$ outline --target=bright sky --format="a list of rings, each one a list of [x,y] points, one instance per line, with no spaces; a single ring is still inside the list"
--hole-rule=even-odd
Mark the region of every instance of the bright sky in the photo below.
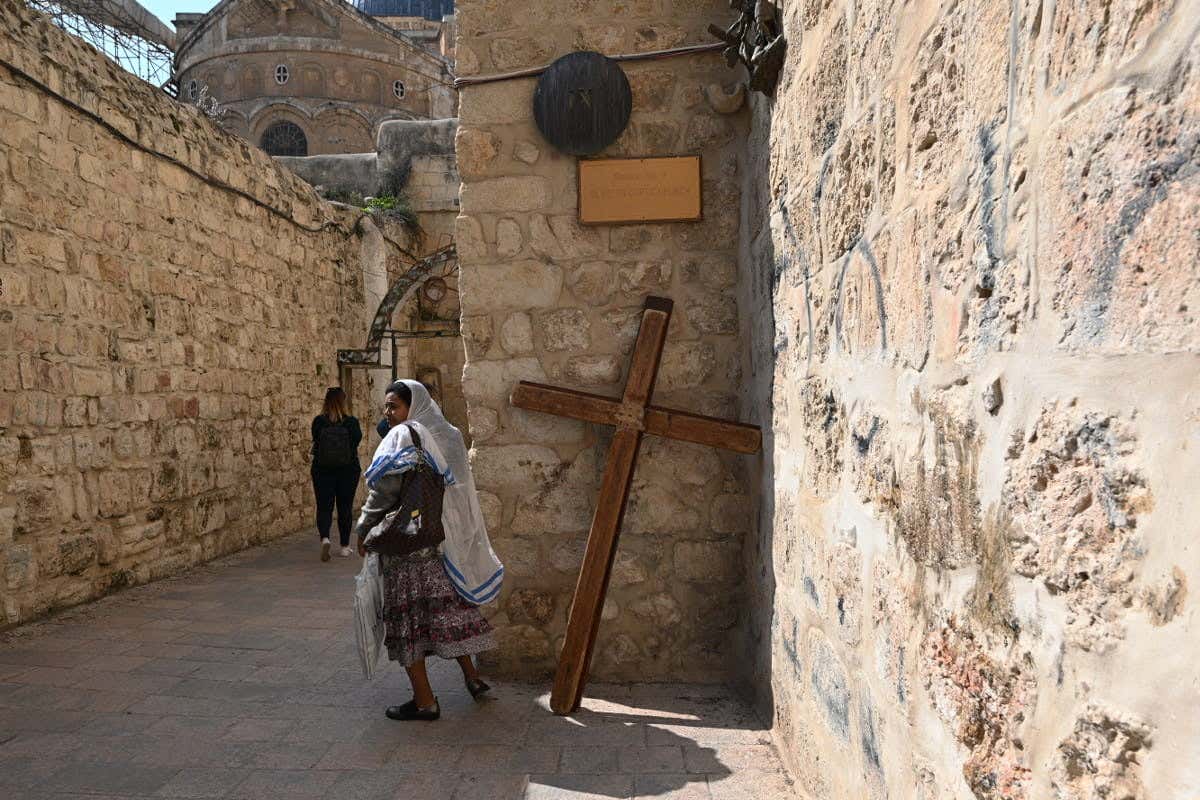
[[[173,29],[172,21],[177,13],[200,13],[208,11],[216,4],[216,0],[139,0],[139,3],[169,27]]]

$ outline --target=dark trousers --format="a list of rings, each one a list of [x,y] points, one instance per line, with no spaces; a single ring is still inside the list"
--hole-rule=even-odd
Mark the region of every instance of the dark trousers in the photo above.
[[[329,538],[335,503],[337,508],[338,525],[341,547],[349,547],[350,535],[354,522],[353,515],[353,503],[361,474],[356,466],[345,469],[325,470],[313,469],[311,474],[316,501],[316,524],[321,538]]]

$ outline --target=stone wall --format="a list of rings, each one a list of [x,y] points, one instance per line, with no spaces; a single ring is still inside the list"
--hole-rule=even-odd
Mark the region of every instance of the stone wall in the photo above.
[[[624,135],[603,156],[703,155],[706,221],[699,223],[585,228],[577,224],[576,162],[543,141],[531,117],[532,78],[470,86],[461,92],[457,156],[463,183],[458,229],[467,364],[463,377],[474,444],[474,467],[493,541],[508,570],[506,587],[494,613],[502,644],[492,667],[530,679],[552,672],[581,560],[611,430],[512,409],[508,393],[523,378],[619,396],[645,295],[664,294],[676,302],[654,402],[706,413],[734,416],[740,371],[735,296],[739,146],[745,135],[745,115],[721,117],[707,105],[700,87],[728,76],[718,55],[624,65],[633,88],[633,117]],[[738,656],[732,630],[742,622],[741,538],[750,521],[741,458],[664,440],[648,439],[643,445],[593,666],[594,679],[724,681]],[[463,0],[457,5],[459,73],[474,76],[543,64],[578,48],[617,54],[706,41],[705,24],[725,16],[725,2],[675,2],[669,15],[659,2],[579,2],[547,24],[528,24],[544,15],[543,3]]]
[[[0,0],[0,443],[0,625],[9,625],[117,588],[162,577],[213,557],[311,525],[311,495],[307,466],[309,423],[327,386],[337,383],[336,349],[361,345],[369,317],[386,287],[383,246],[373,225],[318,200],[308,186],[260,151],[134,77],[12,0]]]
[[[406,241],[414,254],[420,255],[439,249],[453,239],[455,220],[458,216],[460,179],[454,154],[454,142],[458,121],[454,118],[433,120],[395,120],[380,123],[374,152],[293,157],[277,157],[280,162],[315,186],[327,197],[330,192],[374,196],[401,191],[409,202],[411,209],[419,214],[424,237],[421,241]]]
[[[752,352],[746,403],[772,431],[762,477],[761,525],[751,547],[753,682],[805,792],[815,798],[1162,798],[1193,797],[1200,782],[1200,720],[1180,710],[1200,703],[1194,665],[1200,652],[1194,596],[1200,573],[1197,521],[1200,259],[1200,3],[1190,0],[908,2],[810,0],[785,4],[790,51],[777,97],[755,100],[743,205],[742,301]]]

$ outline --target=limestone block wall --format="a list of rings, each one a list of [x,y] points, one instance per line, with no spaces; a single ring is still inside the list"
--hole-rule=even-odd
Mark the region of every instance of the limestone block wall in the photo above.
[[[412,163],[412,170],[408,184],[414,204],[414,210],[421,212],[435,212],[456,209],[459,201],[459,192],[461,180],[458,174],[454,154],[440,155],[414,156]]]
[[[1200,652],[1195,594],[1200,575],[1196,478],[1200,473],[1200,271],[1200,3],[1147,0],[979,0],[975,2],[806,0],[784,4],[790,52],[777,97],[755,101],[743,198],[741,290],[751,356],[746,403],[772,431],[761,484],[762,522],[750,546],[752,679],[804,792],[813,798],[1158,799],[1194,797],[1200,784],[1200,720],[1183,710],[1200,702],[1194,667]]]
[[[646,294],[669,295],[676,303],[654,401],[703,412],[735,416],[741,372],[735,295],[739,154],[746,115],[720,116],[707,105],[700,87],[729,77],[718,55],[624,65],[633,89],[633,115],[627,132],[603,156],[703,155],[706,220],[700,223],[586,228],[577,224],[576,162],[543,141],[532,119],[533,78],[471,86],[461,91],[457,157],[463,185],[457,230],[467,362],[463,381],[474,443],[474,469],[496,549],[508,568],[506,587],[493,616],[502,643],[492,668],[534,679],[552,672],[582,556],[610,434],[609,429],[513,410],[507,400],[514,383],[525,378],[619,396]],[[744,461],[709,449],[649,438],[643,445],[593,667],[594,679],[724,681],[738,656],[733,630],[742,623],[741,542],[752,516],[745,488]],[[706,22],[728,16],[725,2],[660,3],[595,2],[565,4],[549,16],[543,2],[463,0],[457,5],[459,74],[487,74],[543,64],[578,48],[617,54],[706,41]]]
[[[387,285],[378,230],[359,241],[354,214],[337,213],[263,153],[127,73],[13,0],[0,2],[0,411],[0,626],[174,572],[207,559],[312,525],[307,464],[309,426],[326,387],[337,383],[336,348],[361,346],[368,318]]]

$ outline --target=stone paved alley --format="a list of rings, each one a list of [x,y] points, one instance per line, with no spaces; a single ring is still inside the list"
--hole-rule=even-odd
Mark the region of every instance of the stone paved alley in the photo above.
[[[53,798],[281,798],[500,800],[566,798],[775,798],[792,793],[766,728],[743,701],[721,687],[593,685],[583,711],[570,719],[548,713],[544,686],[496,684],[492,701],[473,704],[453,663],[430,663],[444,717],[431,725],[394,723],[383,716],[383,706],[408,699],[401,670],[389,664],[369,683],[362,678],[355,656],[350,618],[351,586],[358,558],[320,563],[308,533],[222,560],[174,579],[124,592],[13,632],[0,641],[0,797],[18,800]]]

